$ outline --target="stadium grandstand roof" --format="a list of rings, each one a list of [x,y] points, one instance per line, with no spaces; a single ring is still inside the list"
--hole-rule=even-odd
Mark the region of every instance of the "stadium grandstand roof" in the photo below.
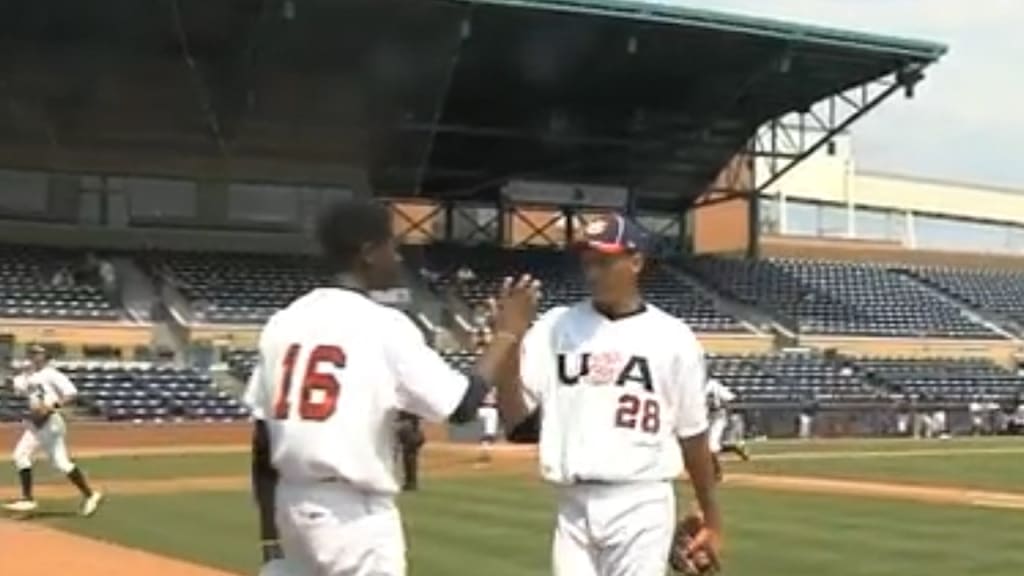
[[[0,113],[0,145],[119,150],[126,158],[147,153],[223,157],[269,157],[307,162],[340,162],[367,168],[372,185],[383,194],[479,198],[489,196],[510,178],[530,178],[624,185],[636,190],[639,207],[677,209],[694,200],[737,153],[746,150],[794,164],[813,149],[780,152],[772,146],[754,146],[759,127],[789,113],[803,113],[828,137],[901,88],[908,92],[945,49],[941,45],[646,3],[611,0],[235,0],[230,2],[109,0],[77,3],[39,0],[15,5],[0,22],[0,44],[9,63],[9,102]],[[813,105],[831,97],[830,111],[814,114]],[[835,113],[844,104],[852,109],[848,116]]]

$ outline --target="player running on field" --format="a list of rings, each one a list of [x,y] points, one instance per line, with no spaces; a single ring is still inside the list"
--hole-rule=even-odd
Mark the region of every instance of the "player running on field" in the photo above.
[[[729,421],[729,405],[738,398],[734,392],[715,378],[709,378],[707,382],[707,399],[709,411],[709,444],[713,459],[715,476],[719,481],[724,477],[719,455],[724,452],[731,452],[736,454],[745,461],[750,458],[742,438],[728,442],[724,440]]]
[[[253,441],[253,482],[260,510],[265,565],[262,574],[279,573],[285,561],[298,573],[322,576],[403,575],[406,570],[404,534],[394,499],[399,489],[394,470],[395,437],[393,423],[399,410],[415,414],[431,421],[464,423],[473,420],[500,367],[512,362],[518,340],[533,320],[536,303],[534,283],[526,277],[502,298],[503,310],[495,322],[505,336],[491,341],[468,378],[452,369],[426,342],[418,328],[401,311],[378,304],[367,296],[367,291],[390,288],[399,283],[401,267],[388,209],[377,203],[356,201],[334,205],[321,216],[317,234],[326,262],[337,278],[332,285],[314,289],[274,315],[261,332],[257,364],[245,396],[256,420]]]
[[[499,425],[499,415],[496,403],[496,390],[491,390],[478,411],[477,419],[480,421],[481,427],[480,443],[481,451],[478,461],[479,464],[486,464],[491,462],[494,444],[497,438]]]
[[[41,346],[35,345],[29,348],[30,361],[27,367],[13,379],[14,392],[28,399],[29,417],[24,421],[25,429],[13,452],[13,462],[18,471],[21,487],[21,498],[3,505],[6,510],[26,513],[35,511],[39,506],[34,498],[33,489],[32,459],[37,450],[42,449],[53,466],[67,477],[82,495],[81,516],[93,516],[104,496],[90,487],[82,471],[69,457],[65,440],[66,423],[60,411],[61,407],[70,404],[77,396],[77,389],[64,373],[49,363],[48,352]]]
[[[643,300],[638,279],[645,265],[643,234],[634,224],[617,214],[596,219],[585,227],[581,258],[591,298],[567,307],[557,307],[541,316],[522,341],[519,371],[521,381],[505,378],[498,384],[498,406],[512,441],[531,441],[539,435],[540,471],[544,478],[559,486],[552,561],[556,576],[664,576],[670,553],[687,561],[705,557],[704,567],[716,564],[721,540],[721,518],[716,498],[711,455],[708,448],[703,349],[686,324]],[[674,540],[677,509],[672,481],[682,473],[684,459],[705,521],[687,547]]]

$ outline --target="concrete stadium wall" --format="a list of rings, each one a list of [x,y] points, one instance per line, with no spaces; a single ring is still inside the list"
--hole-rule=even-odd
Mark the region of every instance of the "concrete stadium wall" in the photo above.
[[[180,250],[200,250],[221,249],[244,252],[275,253],[309,252],[315,249],[312,240],[304,234],[157,228],[114,228],[95,226],[0,220],[0,241],[25,244],[82,247],[117,250],[138,250],[150,248],[162,248]]]
[[[931,339],[925,338],[875,338],[848,336],[803,335],[800,339],[800,345],[823,349],[834,349],[841,353],[859,357],[890,357],[894,356],[923,358],[946,357],[962,358],[967,357],[986,358],[1006,367],[1015,367],[1015,357],[1020,351],[1020,346],[1012,341],[1004,340]]]
[[[876,263],[887,263],[920,266],[951,267],[974,269],[1024,270],[1024,256],[932,250],[908,249],[895,242],[823,238],[817,237],[766,235],[760,241],[762,257],[773,257],[818,259]]]
[[[854,143],[849,135],[839,135],[833,139],[831,147],[825,146],[799,164],[763,192],[767,196],[810,201],[870,208],[906,211],[957,218],[1010,223],[1024,224],[1024,191],[987,186],[980,184],[938,180],[857,169]],[[757,161],[757,178],[763,182],[771,173],[768,159]],[[780,139],[779,146],[783,151],[797,152],[796,143]],[[808,138],[817,136],[812,132]]]

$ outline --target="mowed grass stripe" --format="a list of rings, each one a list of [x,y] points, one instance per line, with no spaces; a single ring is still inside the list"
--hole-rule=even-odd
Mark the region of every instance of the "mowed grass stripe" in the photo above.
[[[940,452],[974,450],[1001,450],[1016,451],[1024,448],[1024,437],[962,437],[945,440],[902,438],[849,438],[804,440],[790,439],[754,441],[747,444],[755,454],[819,454],[850,452],[924,452],[929,451]]]
[[[1017,575],[1024,560],[1024,550],[1011,543],[1024,532],[1024,514],[964,508],[949,508],[912,503],[872,501],[846,497],[768,493],[743,489],[730,489],[723,497],[728,509],[730,555],[729,574],[870,575],[985,574],[989,576]]]
[[[1013,454],[957,453],[942,455],[918,455],[893,458],[889,457],[845,459],[838,454],[836,458],[805,460],[754,460],[748,463],[730,461],[726,465],[727,471],[763,474],[799,475],[899,483],[914,483],[1014,492],[1024,492],[1024,455]]]
[[[404,497],[401,502],[408,531],[411,535],[410,554],[414,575],[485,574],[499,576],[540,576],[550,573],[550,540],[554,517],[551,489],[527,478],[462,478],[431,482],[424,492]]]
[[[255,573],[259,562],[258,532],[256,528],[256,512],[248,495],[243,492],[222,492],[212,493],[197,492],[185,494],[156,495],[110,496],[96,517],[86,520],[75,517],[57,517],[52,520],[56,526],[87,536],[240,573]]]
[[[987,576],[1017,576],[1024,561],[1024,550],[1018,544],[1024,530],[1024,513],[868,500],[851,497],[778,493],[731,487],[722,494],[728,521],[727,573],[731,576],[787,575],[792,576],[924,576],[932,574],[983,574]],[[486,574],[498,576],[540,576],[549,573],[550,538],[554,514],[551,491],[534,482],[497,479],[493,484],[438,480],[423,492],[403,497],[401,503],[409,537],[411,576],[456,576],[462,574]],[[72,530],[244,573],[254,573],[256,550],[255,514],[246,494],[202,493],[185,495],[135,496],[112,499],[109,507],[93,520],[55,519],[57,523]],[[517,499],[493,497],[506,491],[515,494]],[[473,504],[480,504],[484,513],[473,512]]]

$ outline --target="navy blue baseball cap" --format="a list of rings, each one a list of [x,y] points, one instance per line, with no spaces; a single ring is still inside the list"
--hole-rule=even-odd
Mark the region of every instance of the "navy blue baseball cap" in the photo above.
[[[606,254],[619,254],[635,252],[643,252],[646,248],[646,235],[643,229],[634,222],[619,213],[613,213],[600,216],[592,219],[584,226],[582,236],[576,244],[580,248],[592,250]]]

